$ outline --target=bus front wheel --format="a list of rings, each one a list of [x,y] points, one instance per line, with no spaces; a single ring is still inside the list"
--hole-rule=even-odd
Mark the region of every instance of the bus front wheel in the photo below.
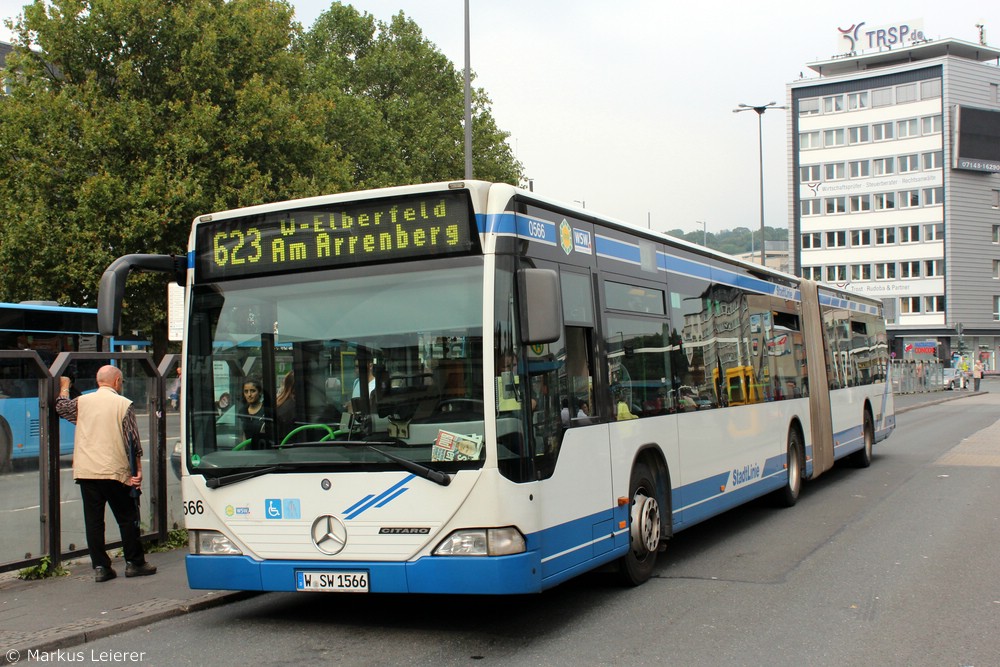
[[[646,462],[637,462],[631,473],[630,488],[629,551],[619,560],[619,575],[625,585],[636,586],[642,584],[650,578],[656,562],[661,536],[661,514],[660,505],[656,495],[655,476]]]

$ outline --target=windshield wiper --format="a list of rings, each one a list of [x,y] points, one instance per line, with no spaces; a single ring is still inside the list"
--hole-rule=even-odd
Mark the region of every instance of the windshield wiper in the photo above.
[[[206,486],[213,489],[251,479],[274,472],[287,466],[276,466],[263,467],[243,472],[226,475],[218,477],[208,478],[206,481]]]
[[[392,461],[397,463],[406,470],[418,476],[443,486],[449,486],[451,479],[446,473],[431,468],[418,463],[381,450],[368,443],[363,443],[366,448],[379,454]],[[391,445],[391,443],[377,443],[382,444]]]

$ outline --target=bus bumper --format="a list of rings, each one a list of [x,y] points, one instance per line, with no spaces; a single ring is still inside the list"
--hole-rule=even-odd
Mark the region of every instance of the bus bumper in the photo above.
[[[370,593],[505,594],[535,593],[543,589],[539,552],[530,551],[522,554],[496,557],[449,557],[429,556],[410,562],[326,562],[287,560],[275,561],[257,561],[247,556],[219,556],[187,555],[186,564],[189,585],[192,589],[296,592],[297,571],[316,572],[363,571],[368,573]]]

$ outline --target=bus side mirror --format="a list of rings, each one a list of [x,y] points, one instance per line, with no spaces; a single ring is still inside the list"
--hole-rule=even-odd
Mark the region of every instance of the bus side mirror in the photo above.
[[[98,301],[98,328],[101,335],[108,336],[120,336],[122,303],[125,292],[125,281],[132,270],[163,272],[168,273],[175,280],[181,279],[181,285],[186,276],[180,268],[186,265],[186,256],[177,257],[168,255],[133,254],[120,257],[113,262],[102,275],[99,286]]]
[[[561,337],[562,325],[562,306],[557,272],[549,269],[527,268],[519,270],[519,277],[521,312],[521,342],[528,345],[554,342]]]

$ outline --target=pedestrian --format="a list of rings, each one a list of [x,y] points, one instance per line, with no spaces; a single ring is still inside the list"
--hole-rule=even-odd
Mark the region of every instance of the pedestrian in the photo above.
[[[169,397],[171,405],[171,410],[175,411],[178,409],[181,384],[181,369],[178,365],[176,369],[176,376],[172,382]]]
[[[54,406],[60,417],[76,425],[73,460],[73,476],[81,491],[86,537],[96,582],[104,582],[117,577],[105,548],[105,508],[109,505],[119,526],[126,564],[125,577],[155,575],[156,567],[146,562],[140,538],[138,495],[142,480],[142,450],[132,401],[122,396],[123,376],[119,368],[106,364],[96,372],[97,391],[70,399],[70,378],[60,377],[60,394]]]
[[[983,376],[983,365],[981,361],[977,360],[974,365],[972,373],[974,382],[974,391],[978,392],[980,390],[980,386],[981,380]]]

